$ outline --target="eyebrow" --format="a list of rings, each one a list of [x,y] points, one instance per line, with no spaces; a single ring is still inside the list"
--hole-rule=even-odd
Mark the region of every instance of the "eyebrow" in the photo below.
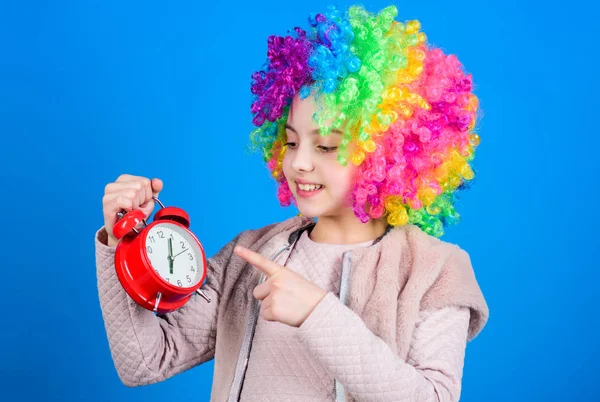
[[[286,130],[287,129],[289,129],[297,134],[298,134],[296,130],[290,125],[287,122],[285,125]],[[342,135],[343,134],[342,131],[341,131],[337,129],[332,129],[331,128],[330,133],[334,133]],[[319,130],[317,129],[313,129],[311,132],[311,134],[319,134]]]

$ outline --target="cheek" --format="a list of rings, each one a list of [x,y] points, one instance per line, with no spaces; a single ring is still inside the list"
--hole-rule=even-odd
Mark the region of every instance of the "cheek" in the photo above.
[[[285,181],[286,181],[290,191],[294,194],[295,194],[296,190],[296,185],[294,181],[293,180],[294,175],[295,177],[295,173],[291,166],[292,160],[292,159],[287,156],[287,154],[283,157],[282,164],[282,171],[285,177]]]
[[[341,197],[345,195],[350,191],[351,191],[354,183],[354,179],[356,172],[355,166],[353,164],[352,166],[342,167],[339,166],[328,169],[327,181],[331,185],[333,182],[334,192]]]
[[[282,161],[282,168],[284,175],[285,173],[286,179],[288,177],[291,170],[291,161],[287,154],[287,152]]]

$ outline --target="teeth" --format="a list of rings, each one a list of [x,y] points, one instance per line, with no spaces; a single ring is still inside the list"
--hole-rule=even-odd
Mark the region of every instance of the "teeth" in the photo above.
[[[312,184],[308,185],[304,184],[298,184],[299,189],[305,191],[314,191],[319,189],[323,187],[322,185],[316,185]]]

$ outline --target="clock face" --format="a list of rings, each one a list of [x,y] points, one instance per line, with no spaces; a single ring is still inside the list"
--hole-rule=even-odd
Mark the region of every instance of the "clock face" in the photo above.
[[[201,280],[204,272],[204,268],[203,255],[198,244],[190,235],[187,231],[176,225],[165,222],[153,226],[147,233],[145,241],[146,253],[156,273],[165,281],[175,286],[184,288],[193,286]]]

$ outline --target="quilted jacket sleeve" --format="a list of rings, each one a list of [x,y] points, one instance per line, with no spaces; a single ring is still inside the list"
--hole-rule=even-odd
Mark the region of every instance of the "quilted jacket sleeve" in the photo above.
[[[211,300],[211,304],[195,293],[187,304],[175,311],[164,315],[156,315],[152,312],[141,307],[126,294],[116,275],[114,260],[115,248],[106,245],[107,234],[103,227],[96,232],[95,239],[97,281],[100,305],[112,358],[119,377],[124,384],[131,387],[159,382],[204,362],[211,360],[214,356],[216,336],[217,313],[221,295],[221,277],[223,270],[231,256],[235,241],[230,242],[208,261],[207,279],[202,288]]]
[[[451,402],[459,400],[470,313],[469,309],[464,307],[447,307],[430,311],[421,311],[407,360],[400,359],[385,342],[368,329],[359,316],[341,302],[331,291],[320,302],[299,329],[298,335],[301,341],[329,372],[332,377],[338,379],[348,393],[357,401]]]

